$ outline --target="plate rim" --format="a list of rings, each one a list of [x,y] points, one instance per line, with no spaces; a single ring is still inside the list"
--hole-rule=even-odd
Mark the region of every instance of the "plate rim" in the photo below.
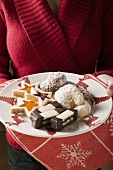
[[[0,97],[3,92],[4,94],[4,92],[8,87],[9,86],[13,85],[19,81],[23,80],[21,79],[26,77],[30,78],[29,79],[33,77],[38,75],[42,75],[44,74],[48,75],[53,72],[41,72],[43,73],[39,73],[27,75],[17,79],[13,79],[15,80],[13,81],[4,87],[0,92]],[[110,96],[109,100],[111,103],[110,102],[111,106],[111,110],[110,110],[108,115],[106,116],[106,120],[104,121],[100,124],[94,127],[90,127],[89,130],[86,130],[83,132],[75,134],[77,133],[73,134],[75,135],[79,135],[87,132],[92,131],[92,130],[97,128],[105,122],[108,118],[109,117],[112,110],[112,99]],[[0,121],[7,127],[5,128],[11,128],[9,129],[14,130],[20,133],[27,135],[41,137],[45,137],[43,138],[47,137],[51,137],[51,135],[47,134],[47,136],[39,136],[38,134],[36,135],[32,135],[28,133],[25,133],[20,130],[16,130],[19,128],[14,129],[16,128],[11,126],[12,127],[9,127],[1,118],[0,116]],[[77,77],[75,76],[80,77],[81,77],[81,78],[85,76],[83,75],[82,75],[66,72],[60,72],[63,73],[67,76],[68,74],[68,76],[71,75]],[[63,137],[74,136],[72,135],[65,136],[67,135],[62,136],[58,136],[52,135],[53,138],[59,138]],[[99,81],[94,80],[95,81],[99,84],[105,88],[103,85],[98,82]],[[85,75],[89,75],[93,76],[91,74],[87,74]],[[90,79],[92,80],[94,79]],[[0,101],[1,103],[1,99]],[[35,130],[37,130],[36,128]],[[58,131],[57,133],[59,133]]]

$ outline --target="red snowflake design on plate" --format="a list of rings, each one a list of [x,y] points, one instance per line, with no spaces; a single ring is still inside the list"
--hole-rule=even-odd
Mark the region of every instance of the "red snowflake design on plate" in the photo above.
[[[110,97],[108,96],[104,96],[100,97],[93,97],[95,104],[98,104],[105,101],[110,99]]]
[[[91,115],[87,116],[86,118],[83,118],[85,119],[81,121],[83,122],[89,127],[97,126],[97,125],[101,124],[101,121],[97,121],[96,120],[99,118],[96,116]],[[96,121],[95,124],[94,121]]]
[[[84,80],[89,79],[91,78],[87,75],[83,75],[85,76],[83,78],[79,78],[78,84],[77,82],[76,84],[77,86],[81,86],[85,88],[86,90],[89,86],[85,83],[83,82]]]
[[[26,121],[21,119],[16,115],[12,116],[12,117],[14,121],[15,122],[6,122],[4,123],[10,126],[15,125],[17,126],[21,124],[21,123],[25,123]]]
[[[18,80],[20,83],[19,82],[18,86],[21,86],[21,81],[23,81],[24,79],[25,83],[30,84],[31,84],[28,76],[24,76],[26,77],[23,77]]]
[[[16,98],[12,97],[0,96],[0,100],[8,103],[12,105],[15,105],[17,100]]]

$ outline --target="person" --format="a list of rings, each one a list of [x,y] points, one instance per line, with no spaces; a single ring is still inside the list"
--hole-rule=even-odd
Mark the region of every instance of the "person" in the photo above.
[[[79,74],[85,74],[89,73],[94,75],[104,82],[107,86],[107,92],[109,96],[113,95],[113,0],[41,0],[0,0],[0,83],[4,83],[6,81],[11,79],[18,78],[28,75],[36,73],[52,71],[58,71],[69,72]],[[17,144],[7,131],[6,135],[8,143],[9,153],[9,161],[13,170],[13,169],[17,170],[46,169],[43,165],[36,161],[25,152],[18,143]],[[13,73],[9,73],[9,62],[11,59],[11,66]]]

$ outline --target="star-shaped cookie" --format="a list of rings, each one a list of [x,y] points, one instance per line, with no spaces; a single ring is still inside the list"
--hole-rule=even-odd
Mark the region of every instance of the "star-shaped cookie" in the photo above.
[[[24,98],[26,93],[30,93],[31,92],[31,88],[34,87],[35,87],[35,85],[29,84],[22,81],[20,85],[19,89],[12,90],[12,95],[16,97],[19,97]]]
[[[17,105],[12,106],[10,109],[10,113],[16,114],[19,115],[27,115],[25,116],[30,117],[31,113],[31,111],[32,111],[36,109],[38,109],[38,103],[34,102],[30,100],[27,100],[23,99],[23,102],[21,99],[20,105],[18,102]]]

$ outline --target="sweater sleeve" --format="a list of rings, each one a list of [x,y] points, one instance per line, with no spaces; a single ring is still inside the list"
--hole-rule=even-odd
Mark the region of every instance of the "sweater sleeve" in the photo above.
[[[6,30],[5,21],[4,21],[1,9],[0,10],[0,83],[2,83],[10,79],[11,79],[11,75],[9,71],[9,57],[6,44],[6,35],[7,31]]]
[[[97,67],[97,72],[94,73],[94,76],[98,76],[100,74],[107,74],[113,76],[113,0],[104,0],[104,4],[103,8],[104,10],[102,22],[102,50],[99,60],[98,58]]]

